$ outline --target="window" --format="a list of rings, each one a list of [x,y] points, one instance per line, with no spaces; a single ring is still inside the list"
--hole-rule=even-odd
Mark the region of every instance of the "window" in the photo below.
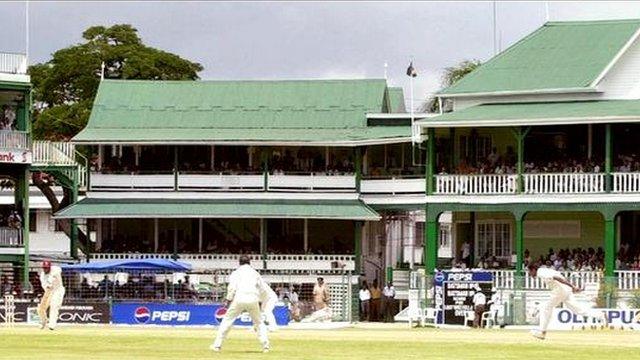
[[[481,257],[485,254],[499,258],[511,258],[512,253],[511,234],[511,224],[508,222],[478,222],[476,225],[476,249],[475,254],[477,258]]]
[[[451,244],[451,224],[440,224],[439,231],[439,248],[450,248]]]
[[[471,161],[480,162],[484,161],[491,152],[492,148],[492,142],[490,136],[479,136],[475,137],[475,143],[473,143],[470,136],[461,136],[459,144],[459,151],[461,155],[461,158],[465,158]],[[472,159],[473,155],[475,157]]]

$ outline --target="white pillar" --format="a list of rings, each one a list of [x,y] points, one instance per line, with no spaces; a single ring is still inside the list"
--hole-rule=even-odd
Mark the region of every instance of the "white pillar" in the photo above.
[[[102,234],[102,219],[96,219],[96,241],[95,248],[101,250],[102,248]]]
[[[95,170],[99,171],[101,170],[104,160],[104,145],[99,145],[98,148],[98,160],[97,169]]]
[[[592,153],[593,133],[593,128],[592,124],[588,124],[588,144],[587,151],[588,159],[591,159],[592,157]]]
[[[249,146],[247,150],[248,156],[248,165],[250,169],[253,167],[253,147],[251,146]]]
[[[139,145],[134,145],[133,150],[134,150],[135,160],[135,165],[136,167],[139,166],[140,154],[140,150],[141,150]]]
[[[330,164],[330,160],[329,158],[330,154],[329,152],[329,148],[327,145],[325,148],[325,171],[328,170]]]
[[[211,150],[210,163],[210,167],[213,172],[215,165],[215,145],[211,145]]]
[[[304,250],[305,254],[307,253],[309,249],[308,238],[308,219],[305,218],[304,221],[303,230],[303,234]]]
[[[201,253],[202,253],[203,240],[203,220],[204,219],[200,218],[198,220],[198,252]]]
[[[154,252],[158,253],[159,241],[159,220],[160,219],[156,218],[154,220]]]
[[[367,175],[369,174],[368,163],[368,152],[365,147],[362,152],[362,173],[363,175]]]
[[[386,170],[388,166],[387,153],[387,146],[388,145],[384,144],[384,150],[383,154],[384,158],[384,166],[385,170]]]
[[[409,263],[410,265],[410,269],[414,269],[415,251],[415,223],[411,217],[405,222],[407,224],[408,230],[407,235],[409,238],[410,250],[410,254],[411,258]]]

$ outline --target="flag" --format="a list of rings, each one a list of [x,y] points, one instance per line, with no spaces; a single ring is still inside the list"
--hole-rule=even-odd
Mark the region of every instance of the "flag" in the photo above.
[[[413,77],[417,77],[417,72],[413,65],[413,62],[410,62],[409,67],[408,67],[406,72],[407,76]]]

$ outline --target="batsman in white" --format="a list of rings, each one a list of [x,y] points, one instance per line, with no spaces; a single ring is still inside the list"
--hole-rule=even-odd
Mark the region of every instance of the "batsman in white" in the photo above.
[[[274,313],[274,310],[278,300],[278,296],[269,285],[269,284],[263,281],[263,287],[261,293],[261,310],[264,317],[264,321],[261,326],[265,324],[269,331],[277,331],[277,324]]]
[[[40,274],[40,279],[41,285],[44,290],[44,294],[41,299],[38,309],[38,313],[41,320],[41,328],[43,329],[48,326],[50,330],[54,330],[56,327],[60,308],[62,305],[65,293],[65,289],[62,280],[62,269],[58,266],[52,266],[50,261],[43,261],[42,266],[43,270]],[[50,311],[47,317],[47,308]]]
[[[216,338],[210,349],[217,352],[221,350],[222,343],[233,325],[236,318],[244,312],[248,313],[252,321],[254,329],[257,333],[264,352],[269,352],[269,341],[267,335],[267,330],[265,326],[260,326],[262,322],[261,313],[259,304],[261,293],[266,285],[258,272],[253,269],[250,265],[250,258],[244,255],[239,258],[240,267],[230,274],[225,303],[227,311],[218,329]]]
[[[540,310],[540,326],[538,330],[532,330],[532,335],[539,339],[545,339],[548,326],[550,322],[554,309],[562,303],[573,312],[577,315],[599,319],[605,327],[607,320],[606,316],[603,311],[597,312],[593,309],[586,308],[574,300],[573,294],[581,291],[581,289],[571,283],[559,272],[553,269],[544,267],[540,267],[536,264],[532,264],[528,266],[528,272],[531,277],[536,277],[544,281],[551,292],[551,296],[547,303],[542,306]]]

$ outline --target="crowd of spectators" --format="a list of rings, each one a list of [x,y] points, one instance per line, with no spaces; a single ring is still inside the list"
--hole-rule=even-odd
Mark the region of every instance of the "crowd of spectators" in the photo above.
[[[15,124],[16,114],[15,109],[8,105],[3,105],[0,111],[0,130],[14,130],[16,123]]]
[[[546,255],[540,255],[538,258],[532,257],[528,249],[525,250],[524,257],[525,255],[524,264],[525,267],[534,262],[539,265],[553,268],[559,271],[599,271],[603,269],[604,265],[604,252],[601,246],[596,249],[591,247],[586,249],[581,248],[567,249],[561,249],[555,250],[551,247]]]
[[[621,270],[640,270],[640,248],[632,249],[628,243],[622,243],[619,250],[616,261],[616,269]]]

